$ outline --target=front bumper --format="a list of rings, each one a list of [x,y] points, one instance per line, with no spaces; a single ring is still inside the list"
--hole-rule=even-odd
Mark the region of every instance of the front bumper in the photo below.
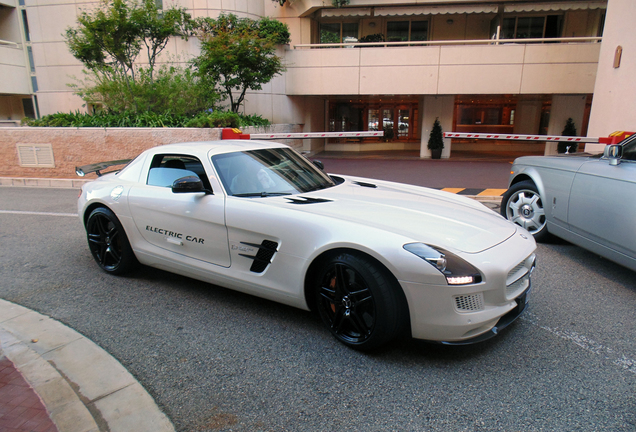
[[[530,286],[525,292],[515,299],[517,306],[505,315],[501,317],[494,327],[489,331],[473,338],[455,342],[449,341],[445,341],[437,342],[446,345],[469,345],[485,341],[497,335],[502,330],[512,323],[524,313],[528,306],[528,299],[531,288]]]
[[[473,256],[472,263],[482,272],[483,279],[482,283],[467,285],[445,285],[399,280],[406,296],[409,307],[411,322],[411,329],[413,338],[447,344],[457,345],[470,344],[486,340],[494,336],[520,316],[526,310],[531,283],[531,273],[536,262],[534,252],[537,245],[527,233],[521,232],[502,244]]]

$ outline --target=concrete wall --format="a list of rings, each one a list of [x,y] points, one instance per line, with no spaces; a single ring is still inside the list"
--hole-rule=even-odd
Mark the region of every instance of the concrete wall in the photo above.
[[[423,94],[546,94],[573,93],[587,94],[593,92],[600,48],[600,44],[584,43],[562,44],[461,45],[451,46],[331,49],[295,49],[287,52],[286,61],[289,65],[286,77],[286,91],[288,95],[364,95],[385,94],[400,95]]]
[[[588,129],[588,136],[607,136],[615,131],[636,131],[636,85],[634,78],[634,72],[636,68],[636,38],[634,38],[634,17],[636,17],[636,1],[610,0],[608,4],[604,36],[598,64],[598,70]],[[619,46],[623,47],[619,68],[614,68],[614,62],[616,50]],[[604,146],[600,145],[596,151],[602,151]],[[591,149],[593,145],[586,145],[586,150]]]
[[[58,179],[77,178],[74,167],[105,161],[135,158],[142,151],[155,146],[181,142],[214,141],[221,139],[221,129],[197,128],[51,128],[8,127],[0,129],[0,152],[3,156],[0,160],[0,177],[37,178],[54,178]],[[21,167],[17,147],[21,145],[50,144],[53,152],[54,167],[50,168]],[[301,132],[299,125],[275,125],[265,128],[243,128],[244,133],[293,132]],[[282,142],[300,149],[303,140],[287,140]],[[86,177],[95,177],[95,173]]]

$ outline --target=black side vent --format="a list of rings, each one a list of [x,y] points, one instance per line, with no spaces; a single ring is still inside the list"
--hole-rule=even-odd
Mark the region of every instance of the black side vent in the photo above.
[[[273,257],[276,252],[278,247],[278,243],[268,240],[264,240],[260,245],[246,242],[241,242],[241,244],[257,248],[258,250],[257,254],[254,256],[243,254],[238,254],[241,256],[255,260],[250,268],[250,271],[258,273],[262,273],[267,267],[271,262]]]
[[[293,204],[312,204],[330,202],[333,200],[319,198],[303,197],[297,196],[299,197],[285,197]]]
[[[364,187],[373,188],[377,188],[377,185],[369,183],[354,181],[353,183],[360,186]]]

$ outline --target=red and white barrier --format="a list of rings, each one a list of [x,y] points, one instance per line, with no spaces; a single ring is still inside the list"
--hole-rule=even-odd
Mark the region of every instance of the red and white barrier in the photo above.
[[[567,142],[588,143],[599,143],[599,137],[587,137],[565,136],[532,135],[510,134],[479,133],[444,132],[444,138],[458,138],[481,139],[506,140],[544,141]]]
[[[354,138],[377,137],[384,137],[384,131],[365,131],[343,132],[319,132],[297,133],[271,133],[249,134],[243,134],[239,129],[225,128],[222,132],[222,139],[258,139],[262,140],[279,139],[301,139],[324,138]]]

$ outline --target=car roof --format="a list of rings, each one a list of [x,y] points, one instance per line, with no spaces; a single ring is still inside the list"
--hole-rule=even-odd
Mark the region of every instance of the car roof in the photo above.
[[[168,153],[175,152],[179,153],[183,152],[192,153],[204,153],[212,155],[240,151],[246,151],[267,148],[284,148],[289,147],[284,144],[276,142],[253,140],[219,140],[215,141],[187,142],[171,144],[155,147],[150,150],[154,153]]]

